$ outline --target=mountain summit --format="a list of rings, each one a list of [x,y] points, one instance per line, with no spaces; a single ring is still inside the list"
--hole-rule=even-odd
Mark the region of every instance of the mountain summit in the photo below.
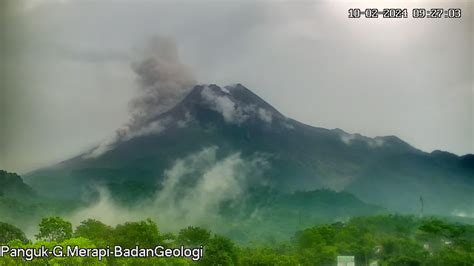
[[[370,203],[378,204],[395,211],[418,212],[420,195],[426,200],[425,212],[449,214],[455,211],[472,212],[472,193],[474,189],[474,172],[473,155],[458,156],[444,152],[425,153],[411,146],[395,136],[369,138],[358,134],[351,134],[339,129],[332,130],[310,126],[286,117],[273,107],[240,83],[232,86],[202,85],[196,86],[175,106],[168,111],[152,117],[130,129],[119,131],[115,137],[85,153],[54,166],[36,171],[26,176],[28,182],[41,193],[69,198],[78,197],[84,188],[98,184],[106,186],[113,192],[118,191],[128,198],[140,197],[151,193],[161,186],[177,162],[211,146],[216,150],[213,161],[217,162],[235,153],[244,161],[259,161],[258,172],[246,173],[252,184],[264,185],[282,191],[309,190],[321,188],[347,191]]]

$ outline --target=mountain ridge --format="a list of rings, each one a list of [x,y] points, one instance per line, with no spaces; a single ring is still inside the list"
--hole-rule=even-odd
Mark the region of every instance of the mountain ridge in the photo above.
[[[117,184],[131,182],[158,187],[166,172],[176,160],[210,146],[218,146],[218,157],[222,158],[238,151],[244,159],[261,153],[265,156],[270,166],[262,181],[278,189],[291,191],[324,188],[349,191],[365,201],[399,211],[417,212],[420,194],[435,203],[426,210],[445,213],[457,209],[468,210],[474,185],[474,178],[471,155],[460,156],[437,152],[427,153],[417,149],[395,136],[369,138],[358,134],[351,134],[339,129],[328,129],[307,125],[287,117],[241,84],[222,87],[213,84],[195,86],[179,103],[166,112],[150,118],[139,126],[128,132],[123,132],[113,143],[109,143],[104,153],[91,156],[85,153],[52,167],[33,172],[26,177],[39,191],[48,192],[55,183],[57,188],[65,186],[80,187],[85,184],[110,183]],[[68,195],[79,195],[79,190],[73,193]],[[404,199],[397,199],[401,195],[406,195]],[[436,199],[439,195],[442,200]]]

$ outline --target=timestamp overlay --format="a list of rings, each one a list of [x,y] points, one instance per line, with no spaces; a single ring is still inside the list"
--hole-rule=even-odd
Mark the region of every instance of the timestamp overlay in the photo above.
[[[376,19],[380,18],[389,19],[405,19],[409,18],[420,19],[460,19],[463,13],[461,8],[349,8],[347,12],[348,12],[348,18],[353,19]]]

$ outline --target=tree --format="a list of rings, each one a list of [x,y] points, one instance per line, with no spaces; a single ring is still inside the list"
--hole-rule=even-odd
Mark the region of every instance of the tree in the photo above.
[[[163,242],[163,238],[160,234],[157,225],[150,218],[145,221],[135,222],[128,222],[124,224],[117,225],[114,231],[114,240],[115,244],[130,248],[137,246],[144,247],[155,247]]]
[[[422,265],[422,262],[421,261],[414,258],[407,257],[403,255],[397,255],[388,259],[386,263],[389,265],[411,266],[417,266]]]
[[[203,258],[199,262],[203,265],[238,265],[238,261],[239,257],[238,256],[237,249],[232,241],[228,238],[221,236],[216,235],[211,239],[209,240],[207,244],[204,248],[204,254]]]
[[[68,239],[72,237],[72,225],[70,222],[66,221],[61,218],[56,216],[56,217],[43,218],[40,224],[39,223],[40,231],[35,237],[40,240],[54,241],[61,242]]]
[[[299,261],[297,260],[296,256],[286,254],[274,248],[270,248],[266,247],[262,248],[254,247],[256,248],[246,248],[242,251],[240,261],[240,265],[258,266],[267,265],[276,265],[281,266],[288,265],[298,265]]]
[[[112,237],[113,228],[97,220],[91,219],[87,219],[89,220],[82,221],[80,225],[76,228],[75,233],[75,237],[83,237],[92,240],[96,244],[100,246],[106,245]]]
[[[430,234],[437,235],[444,235],[448,229],[448,225],[442,221],[437,219],[433,219],[425,221],[424,221],[422,225],[418,228],[422,231]]]
[[[10,241],[15,240],[19,240],[24,243],[28,242],[28,240],[23,232],[18,228],[10,224],[6,223],[0,222],[0,244],[6,244]]]
[[[382,260],[387,262],[390,265],[418,265],[425,261],[429,254],[426,250],[424,250],[421,244],[411,239],[401,238],[390,236],[382,239],[381,242],[382,250],[380,256]]]
[[[209,240],[211,236],[211,233],[207,230],[203,228],[190,226],[181,230],[180,231],[178,235],[178,239],[177,239],[180,244],[191,247],[198,247],[202,245],[205,245]]]
[[[472,252],[468,252],[453,248],[454,247],[446,247],[433,254],[429,259],[429,265],[451,265],[455,266],[474,265],[474,256]]]

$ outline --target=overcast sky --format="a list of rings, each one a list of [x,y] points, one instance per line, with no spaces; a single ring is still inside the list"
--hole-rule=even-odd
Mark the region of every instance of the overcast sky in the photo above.
[[[278,1],[116,1],[33,0],[15,1],[2,13],[3,27],[0,69],[3,74],[0,93],[0,168],[21,173],[66,159],[93,146],[109,136],[129,119],[129,102],[137,92],[136,77],[130,65],[149,40],[155,36],[164,36],[174,39],[178,45],[181,61],[190,67],[199,83],[215,83],[219,85],[242,83],[287,116],[311,125],[328,128],[340,128],[350,133],[359,133],[368,136],[396,135],[419,149],[429,152],[439,149],[459,154],[474,153],[473,24],[473,3],[468,0],[434,2],[429,0],[399,1],[395,0],[363,1],[338,1],[322,0],[290,2]],[[347,12],[348,7],[421,7],[460,7],[463,12],[463,19],[348,19]]]

